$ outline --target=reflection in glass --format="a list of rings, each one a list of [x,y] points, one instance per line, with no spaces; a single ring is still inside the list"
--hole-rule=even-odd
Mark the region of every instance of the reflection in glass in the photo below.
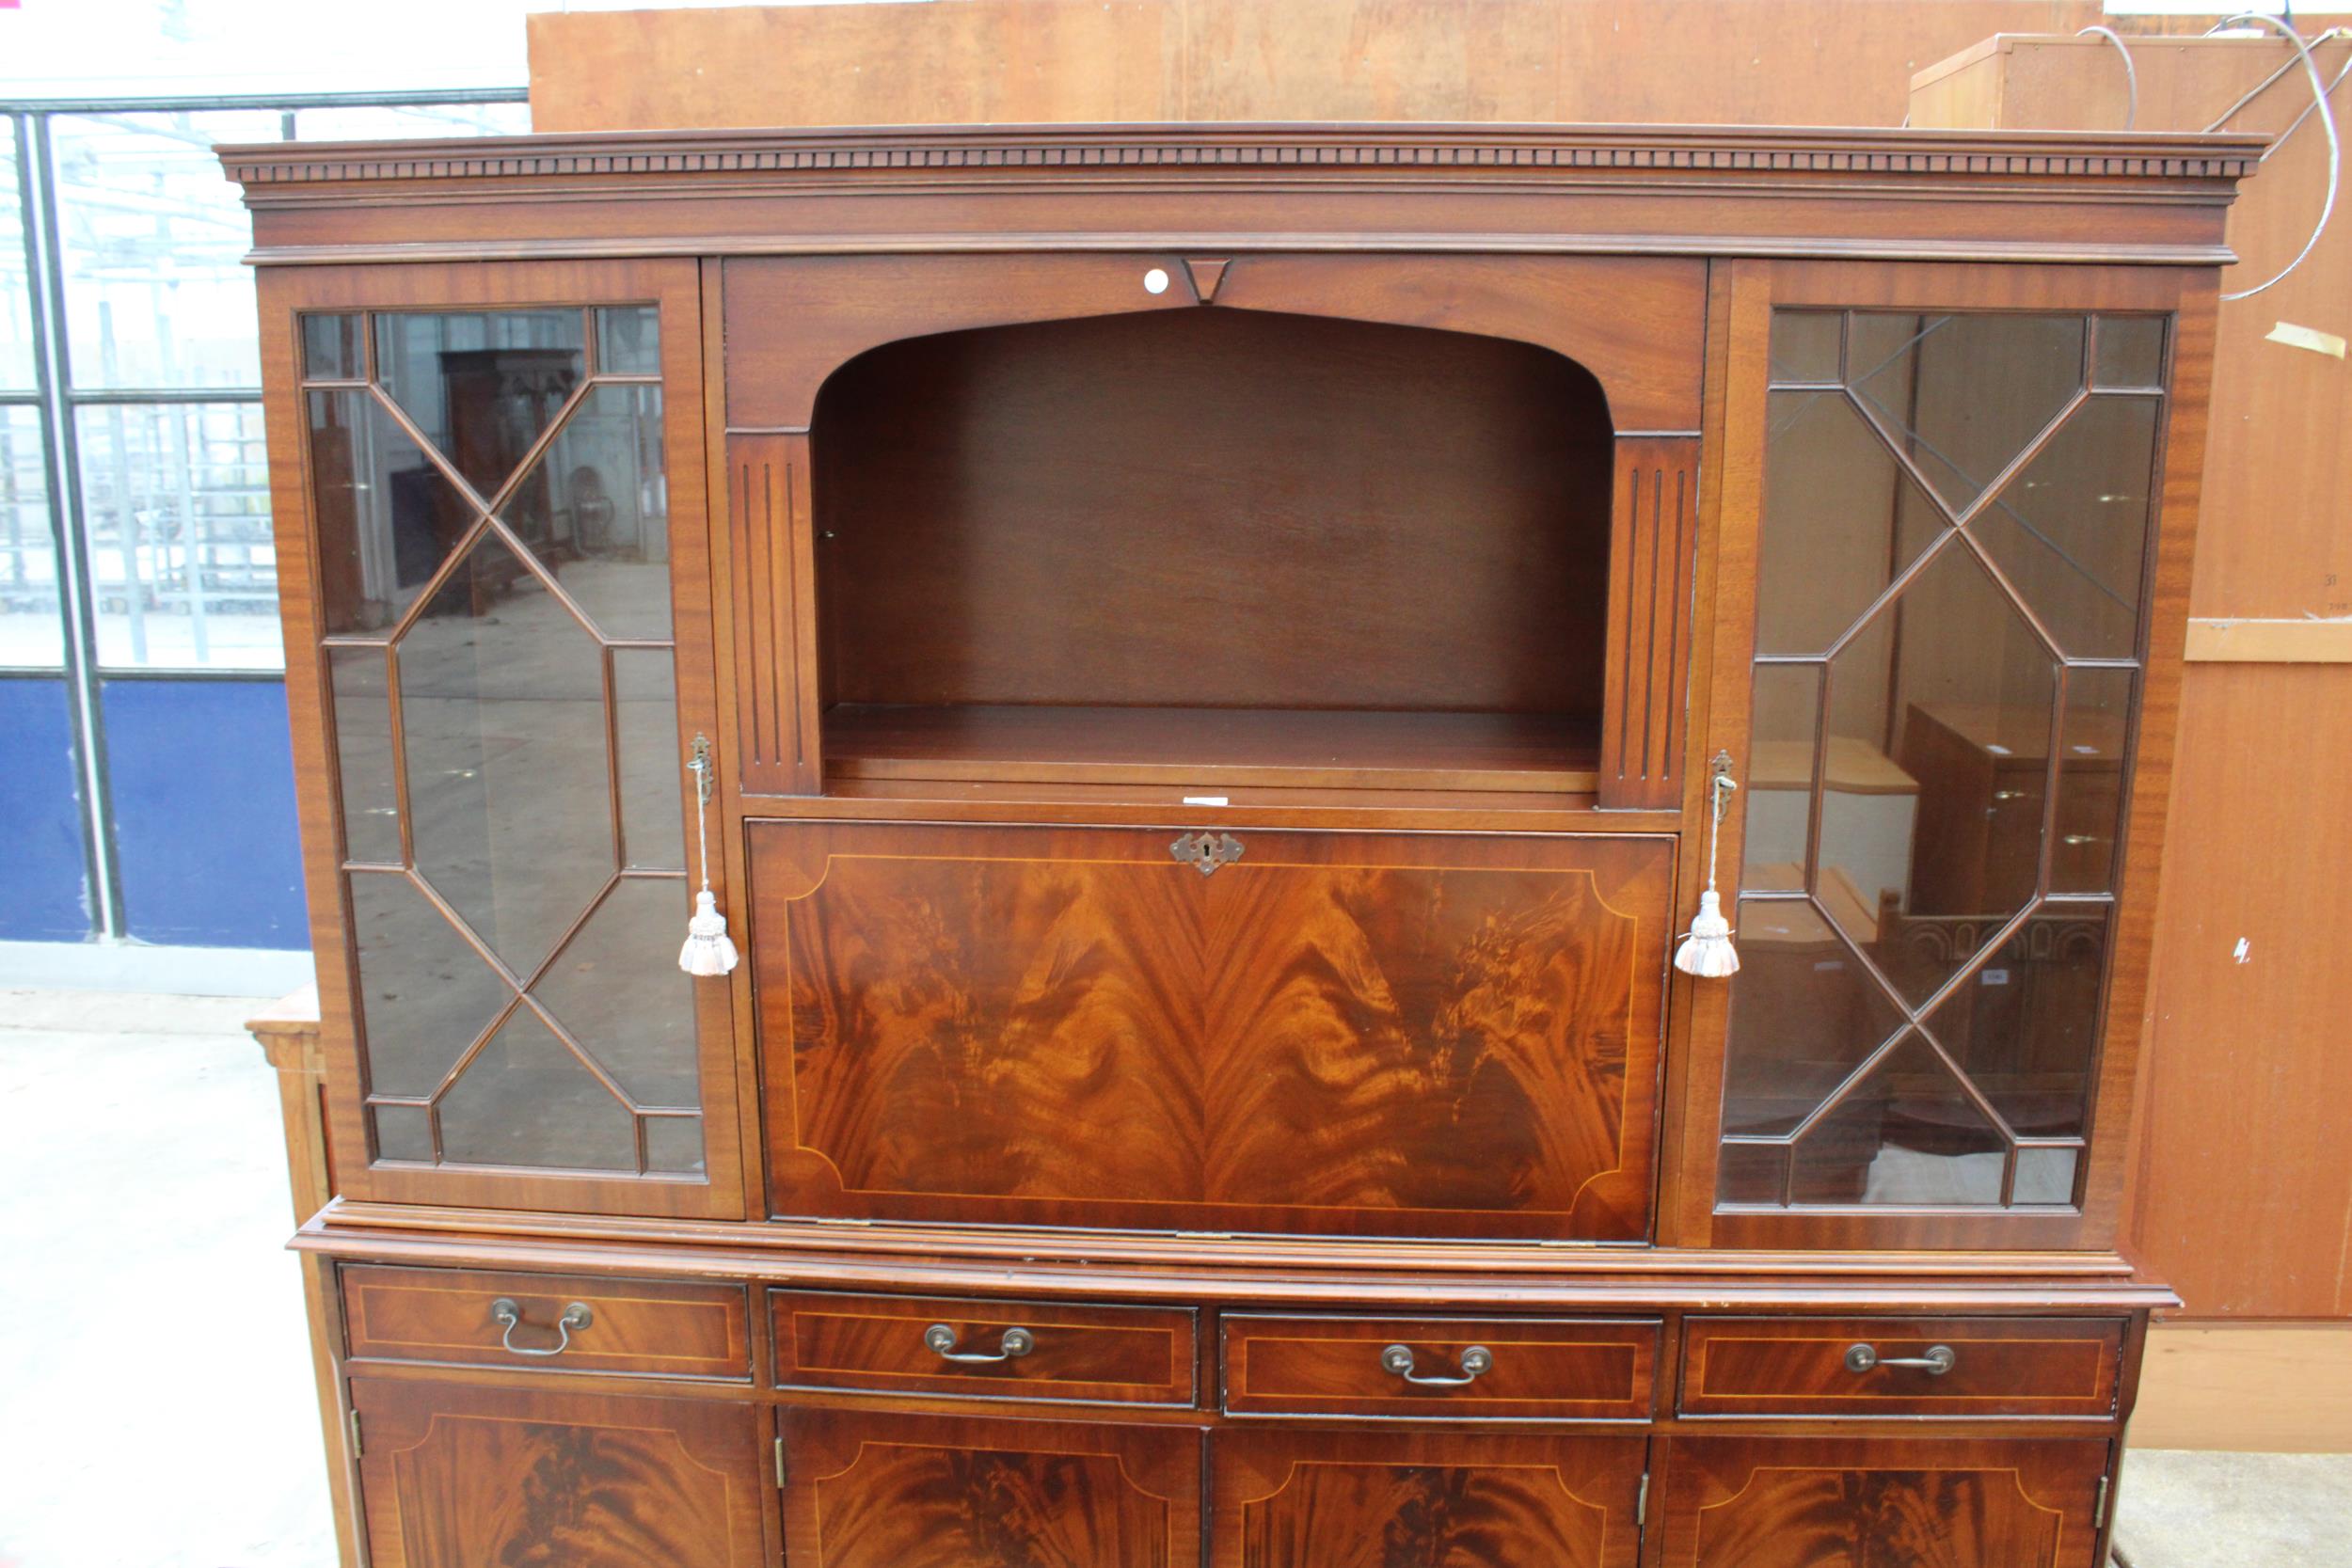
[[[1819,666],[1757,664],[1755,671],[1741,886],[1754,891],[1802,889],[1809,843],[1816,743],[1818,738],[1820,672]]]
[[[700,1175],[706,1167],[701,1118],[697,1117],[647,1117],[644,1122],[647,1169],[652,1172],[681,1175]]]
[[[660,371],[659,310],[653,306],[604,308],[596,311],[598,369],[600,374],[657,374]]]
[[[2069,667],[2058,767],[2057,842],[2053,845],[2050,888],[2054,894],[2078,895],[2113,893],[2122,834],[2122,816],[2131,707],[2137,673],[2128,667]]]
[[[313,502],[319,544],[319,596],[329,635],[381,631],[394,625],[475,522],[478,514],[380,403],[367,391],[336,389],[309,392]]]
[[[264,432],[259,404],[85,404],[75,412],[86,518],[85,559],[96,610],[99,659],[109,668],[283,668]]]
[[[418,871],[520,977],[537,970],[613,870],[601,654],[595,641],[496,534],[484,534],[399,643],[398,665],[412,844]]]
[[[275,111],[55,116],[51,120],[57,198],[57,220],[72,382],[78,388],[252,388],[260,382],[251,276],[242,260],[250,244],[250,225],[236,186],[223,180],[215,144],[276,140],[281,128]]]
[[[1792,1152],[1791,1201],[1800,1204],[1998,1204],[2007,1159],[2007,1143],[1923,1040],[1914,1034],[1903,1040],[1839,1104],[1797,1140]]]
[[[429,1111],[422,1106],[377,1105],[370,1110],[375,1132],[378,1159],[431,1163],[433,1157]]]
[[[1890,708],[1897,717],[1897,766],[1917,783],[1916,814],[1906,848],[1908,886],[1893,933],[1899,936],[1922,920],[1937,920],[1949,942],[1895,944],[1885,966],[1914,1006],[1924,1004],[2009,919],[2034,898],[2039,879],[2049,741],[2057,689],[2053,660],[1972,555],[1954,547],[1930,565],[1906,601]]]
[[[529,1007],[518,1007],[465,1069],[438,1105],[444,1159],[455,1163],[628,1171],[636,1170],[635,1118]]]
[[[50,511],[40,411],[30,405],[0,405],[0,667],[56,669],[61,665],[64,651],[58,568]]]
[[[1783,1201],[1789,1150],[1784,1144],[1748,1144],[1727,1141],[1722,1146],[1718,1198],[1724,1204],[1779,1204]]]
[[[2080,1136],[2107,951],[2111,907],[2105,903],[2046,903],[1927,1019],[1929,1029],[2018,1135],[2044,1137]],[[1932,926],[1911,932],[1915,940],[1933,940]]]
[[[587,613],[604,638],[619,641],[666,641],[671,629],[667,488],[661,436],[661,395],[660,387],[624,384],[596,386],[585,396],[501,513],[527,546],[556,571],[565,591]]]
[[[1791,310],[1775,311],[1772,321],[1769,351],[1771,376],[1775,384],[1836,384],[1839,380],[1839,357],[1843,315],[1834,311]]]
[[[377,383],[485,500],[490,500],[522,463],[584,377],[586,365],[582,313],[572,309],[380,314],[374,318]]]
[[[2020,1204],[2069,1205],[2075,1202],[2075,1175],[2078,1163],[2078,1150],[2067,1148],[2025,1147],[2018,1149],[2013,1200]]]
[[[1964,510],[2064,409],[2082,385],[2086,327],[2082,317],[1991,313],[1938,314],[1856,312],[1851,317],[1847,382],[1946,504],[1955,512]]]
[[[2103,318],[2095,344],[2084,316],[1873,312],[1777,315],[1759,538],[1757,627],[1738,928],[1744,972],[1731,997],[1718,1198],[1730,1204],[2071,1204],[2094,1084],[2135,697],[2161,394],[2084,391],[2084,354],[2096,354],[2099,382],[2150,388],[2162,368],[2162,318]],[[1843,363],[1830,364],[1831,322],[1843,322]]]
[[[355,872],[348,875],[353,939],[358,958],[359,1007],[372,1093],[406,1098],[429,1096],[472,1041],[489,1027],[514,993],[403,874]]]
[[[1844,393],[1779,390],[1772,394],[1768,412],[1772,462],[1767,464],[1757,572],[1756,652],[1766,655],[1820,655],[1878,599],[1897,574],[1917,558],[1944,529],[1941,517]],[[1875,538],[1858,542],[1855,533],[1875,520],[1881,525]]]
[[[698,1103],[693,984],[675,963],[677,941],[690,908],[684,878],[619,879],[533,989],[533,993],[580,1045],[598,1061],[639,1106],[691,1107]]]
[[[315,376],[356,376],[373,333],[376,384],[310,388],[307,413],[347,853],[363,865],[349,874],[364,1037],[380,1158],[684,1176],[704,1170],[695,990],[675,957],[689,907],[660,387],[648,382],[586,383],[585,311],[552,309],[311,318],[305,349]],[[599,351],[614,375],[656,354],[659,337],[651,312],[629,307],[598,312]],[[473,495],[451,478],[443,460],[469,475]]]
[[[337,646],[327,649],[346,857],[353,862],[397,865],[402,858],[391,743],[387,650],[377,646]]]
[[[2136,649],[2144,554],[2152,511],[2150,494],[2159,404],[2155,398],[2101,396],[2088,402],[1971,526],[1972,531],[2065,653],[2077,657],[2129,657]]]
[[[614,649],[612,653],[614,722],[622,803],[623,863],[632,868],[683,871],[686,867],[682,778],[676,756],[678,724],[673,655],[668,649]]]
[[[361,317],[349,314],[307,314],[301,318],[301,331],[304,378],[315,381],[357,380],[362,375]]]
[[[1808,901],[1745,899],[1739,905],[1736,922],[1741,958],[1740,1006],[1734,1009],[1723,1117],[1726,1133],[1788,1133],[1907,1021]]]
[[[2093,386],[2100,388],[2137,389],[2160,389],[2163,384],[2165,317],[2101,316],[2097,323]]]

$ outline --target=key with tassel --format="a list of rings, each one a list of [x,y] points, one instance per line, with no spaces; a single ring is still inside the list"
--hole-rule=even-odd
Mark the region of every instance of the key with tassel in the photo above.
[[[729,935],[725,917],[717,908],[709,876],[707,812],[714,788],[712,761],[707,738],[697,733],[691,750],[687,769],[693,775],[697,817],[697,835],[701,860],[701,883],[679,958],[680,968],[691,976],[717,976],[731,973],[739,961],[738,951]]]
[[[1722,911],[1717,883],[1717,859],[1721,829],[1728,811],[1730,797],[1740,786],[1730,775],[1733,761],[1727,752],[1719,752],[1712,760],[1708,790],[1709,814],[1707,881],[1696,916],[1672,959],[1677,970],[1703,978],[1724,978],[1739,972],[1740,958],[1731,940],[1732,928]]]

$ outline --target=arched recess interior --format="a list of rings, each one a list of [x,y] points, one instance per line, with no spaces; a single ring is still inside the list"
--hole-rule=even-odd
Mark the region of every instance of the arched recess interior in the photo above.
[[[1645,755],[1666,751],[1656,716],[1617,712],[1658,658],[1659,627],[1625,626],[1635,588],[1656,599],[1689,588],[1663,555],[1688,551],[1687,473],[1661,503],[1656,462],[1639,497],[1629,449],[1693,442],[1698,370],[1657,350],[1642,318],[1699,280],[1678,267],[1527,258],[1257,257],[1216,270],[1153,257],[799,258],[727,284],[730,451],[739,554],[768,556],[772,683],[746,694],[751,787],[811,794],[836,780],[949,779],[1493,789],[1607,796],[1624,771],[1625,737],[1657,730]],[[818,344],[787,331],[792,296],[828,285],[904,331],[908,290],[920,284],[936,332],[861,345],[859,310]],[[1675,540],[1627,538],[1643,506]],[[1559,351],[1565,340],[1595,355],[1606,374]],[[1156,267],[1169,283],[1155,295],[1140,280]],[[1688,626],[1663,627],[1669,657]]]

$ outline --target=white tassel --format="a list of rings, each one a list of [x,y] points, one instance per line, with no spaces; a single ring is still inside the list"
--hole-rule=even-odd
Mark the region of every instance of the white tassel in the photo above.
[[[697,829],[701,859],[702,883],[678,959],[681,970],[692,976],[722,976],[733,972],[739,961],[739,952],[729,936],[724,915],[718,910],[709,879],[707,809],[712,787],[707,740],[700,735],[696,736],[688,767],[694,777],[697,800]]]
[[[1708,879],[1697,914],[1673,958],[1675,968],[1700,978],[1724,978],[1740,971],[1740,958],[1731,940],[1732,928],[1722,911],[1717,884],[1717,856],[1721,824],[1727,812],[1729,795],[1740,786],[1729,776],[1731,761],[1727,753],[1717,754],[1709,784],[1710,806]]]
[[[1724,978],[1739,972],[1740,959],[1731,941],[1731,927],[1721,911],[1719,894],[1711,886],[1703,892],[1699,911],[1675,955],[1674,964],[1679,971],[1703,978]]]
[[[729,936],[724,916],[717,910],[713,893],[707,886],[697,895],[695,911],[689,922],[689,934],[680,951],[679,965],[687,974],[698,976],[724,975],[736,969],[740,958]]]

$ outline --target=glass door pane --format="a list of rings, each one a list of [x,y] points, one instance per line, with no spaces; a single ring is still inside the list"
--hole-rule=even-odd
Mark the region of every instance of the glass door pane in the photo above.
[[[1742,1208],[2068,1206],[2075,1201],[2095,1062],[2138,676],[2167,319],[2153,316],[1782,309],[1772,325],[1745,843],[1738,914],[1744,968],[1731,999],[1718,1202]]]
[[[704,1168],[693,989],[675,962],[690,901],[678,784],[681,762],[670,594],[668,498],[655,311],[628,307],[313,315],[301,325],[324,624],[326,627],[372,1156],[376,1162],[684,1177]]]

